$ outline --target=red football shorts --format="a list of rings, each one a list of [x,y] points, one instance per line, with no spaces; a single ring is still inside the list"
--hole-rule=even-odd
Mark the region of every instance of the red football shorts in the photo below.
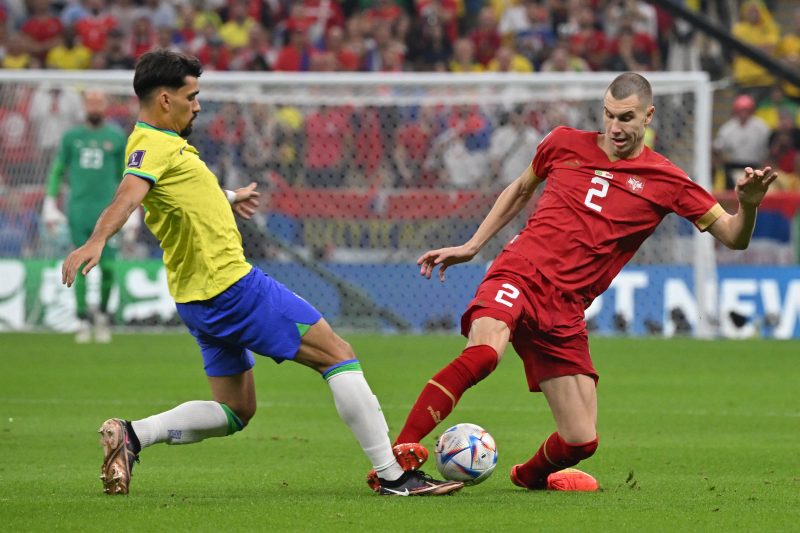
[[[558,376],[587,374],[597,382],[599,378],[591,360],[584,318],[585,303],[581,297],[559,290],[522,256],[513,252],[503,251],[495,260],[482,281],[461,320],[462,335],[468,336],[472,321],[478,318],[488,316],[507,323],[511,333],[511,343],[523,362],[530,391],[540,391],[539,383]]]

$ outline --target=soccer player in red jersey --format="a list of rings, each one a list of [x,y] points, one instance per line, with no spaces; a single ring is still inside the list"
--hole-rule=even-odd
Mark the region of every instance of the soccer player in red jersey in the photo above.
[[[523,230],[509,242],[490,267],[462,318],[462,334],[469,338],[465,350],[426,383],[396,441],[395,453],[407,469],[415,468],[427,459],[427,451],[417,443],[450,414],[466,389],[488,376],[496,367],[510,341],[523,361],[530,391],[543,391],[557,427],[530,459],[511,468],[511,482],[526,489],[597,490],[596,479],[571,467],[593,455],[598,445],[596,384],[598,377],[590,356],[583,311],[600,295],[667,214],[674,211],[734,250],[748,247],[759,205],[776,175],[769,166],[759,170],[748,168],[735,186],[739,204],[737,214],[727,214],[714,198],[669,160],[645,146],[643,138],[655,112],[649,81],[632,71],[618,76],[607,89],[603,101],[604,131],[600,133],[558,127],[542,140],[529,167],[500,196],[473,236],[463,245],[428,251],[418,259],[422,276],[429,278],[438,265],[441,282],[448,267],[471,260],[488,241],[526,206],[539,185],[545,184],[541,198]]]

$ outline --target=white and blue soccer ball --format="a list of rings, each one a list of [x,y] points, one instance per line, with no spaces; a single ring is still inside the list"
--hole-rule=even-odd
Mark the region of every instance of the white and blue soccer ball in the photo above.
[[[446,430],[437,440],[435,446],[435,459],[438,470],[445,479],[464,482],[468,485],[474,485],[482,482],[490,476],[496,466],[497,460],[497,448],[493,437],[480,426],[469,423],[460,423]]]

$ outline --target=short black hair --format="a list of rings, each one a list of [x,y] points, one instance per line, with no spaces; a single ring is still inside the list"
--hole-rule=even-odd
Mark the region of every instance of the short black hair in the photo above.
[[[202,73],[202,66],[199,60],[192,56],[167,50],[158,50],[143,54],[136,64],[133,83],[134,91],[140,100],[145,99],[156,89],[160,87],[167,87],[173,89],[177,89],[185,85],[185,77],[190,76],[199,78]]]
[[[646,108],[652,104],[653,98],[651,85],[648,80],[641,75],[633,72],[626,72],[616,77],[609,86],[607,90],[614,99],[621,100],[633,95],[637,95],[642,105]]]

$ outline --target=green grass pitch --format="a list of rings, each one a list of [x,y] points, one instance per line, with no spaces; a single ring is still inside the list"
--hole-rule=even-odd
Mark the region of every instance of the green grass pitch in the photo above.
[[[328,387],[320,377],[300,365],[257,360],[258,412],[248,428],[235,436],[183,447],[158,445],[143,451],[127,497],[104,496],[98,478],[101,455],[96,428],[107,417],[141,418],[191,399],[207,399],[208,392],[197,348],[188,334],[118,335],[111,345],[76,346],[68,335],[6,334],[0,336],[0,525],[3,531],[475,531],[800,531],[800,343],[747,340],[743,342],[639,339],[595,339],[591,346],[601,378],[599,390],[599,451],[581,466],[599,479],[603,490],[593,494],[527,492],[509,483],[509,467],[529,457],[554,427],[542,396],[527,393],[520,360],[510,351],[494,374],[468,393],[440,430],[458,422],[474,422],[490,430],[499,445],[499,460],[495,474],[484,483],[444,498],[379,498],[363,482],[370,465],[335,412]],[[374,391],[379,397],[394,437],[424,381],[460,351],[464,340],[457,336],[410,336],[350,335]]]

